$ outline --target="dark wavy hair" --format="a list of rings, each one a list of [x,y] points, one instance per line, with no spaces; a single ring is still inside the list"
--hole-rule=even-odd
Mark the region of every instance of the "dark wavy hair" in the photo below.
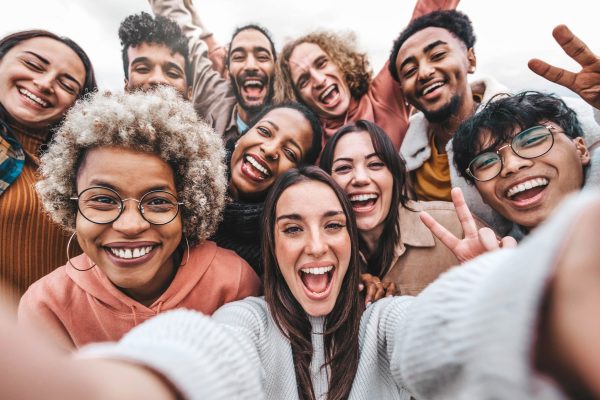
[[[407,206],[409,198],[406,183],[406,169],[405,162],[395,149],[387,134],[376,124],[367,120],[358,120],[339,129],[329,140],[324,147],[319,166],[328,173],[332,173],[333,160],[335,149],[340,139],[347,134],[355,132],[368,132],[375,152],[389,170],[393,178],[393,183],[390,209],[384,223],[384,228],[376,249],[367,259],[367,266],[368,272],[381,278],[385,275],[391,265],[395,247],[400,239],[399,214],[399,205]],[[370,253],[364,240],[360,238],[360,249],[366,256]]]
[[[474,157],[483,152],[494,151],[504,144],[510,142],[514,134],[515,129],[523,130],[539,124],[544,121],[551,121],[560,126],[565,134],[572,139],[583,136],[583,130],[575,112],[558,96],[534,91],[525,91],[513,95],[505,94],[499,94],[493,97],[482,110],[461,124],[454,136],[452,143],[454,155],[454,160],[458,173],[472,185],[475,180],[466,173],[469,164]],[[484,135],[491,135],[492,141],[487,141],[484,148],[482,140]]]
[[[143,43],[148,43],[164,45],[174,52],[183,55],[185,62],[185,66],[186,82],[188,86],[192,86],[192,70],[188,53],[188,42],[177,23],[163,16],[158,16],[154,17],[146,12],[141,13],[128,16],[121,22],[118,32],[122,47],[122,58],[125,77],[129,79],[129,60],[128,51],[129,47],[135,47]]]
[[[416,33],[424,29],[431,27],[435,27],[442,28],[448,31],[464,43],[467,49],[473,48],[476,40],[471,21],[468,16],[459,11],[453,10],[442,10],[433,12],[424,15],[412,21],[399,35],[395,40],[390,54],[388,68],[393,78],[397,81],[399,81],[398,71],[396,69],[396,60],[400,49],[407,39]]]
[[[86,94],[94,92],[98,89],[94,71],[92,64],[88,56],[85,52],[79,45],[69,38],[60,36],[45,30],[27,30],[10,34],[0,39],[0,60],[2,60],[6,53],[21,42],[34,38],[45,37],[55,40],[64,44],[73,50],[78,56],[84,65],[85,73],[85,79],[82,87],[76,99],[83,98]],[[8,117],[4,108],[0,105],[0,122],[2,129],[6,129],[6,121]],[[50,130],[54,130],[62,121],[62,120],[50,126]]]
[[[226,60],[226,64],[229,68],[229,63],[232,49],[231,44],[237,35],[242,32],[248,30],[256,30],[262,34],[266,37],[270,44],[270,49],[273,57],[273,61],[276,62],[277,58],[277,54],[273,40],[270,31],[264,27],[255,23],[237,27],[231,37],[231,39],[229,43],[227,56]]]
[[[313,165],[301,168],[289,170],[276,181],[266,200],[262,233],[262,245],[263,263],[265,268],[264,277],[265,299],[275,322],[280,330],[290,341],[292,351],[299,398],[305,400],[314,400],[315,396],[310,377],[310,366],[313,355],[313,346],[311,340],[311,324],[305,311],[292,294],[279,268],[275,252],[275,237],[276,207],[279,199],[285,190],[298,183],[312,181],[324,183],[332,189],[339,201],[347,221],[346,227],[351,241],[351,254],[348,268],[342,283],[342,288],[331,313],[325,317],[324,343],[325,349],[325,363],[322,367],[330,367],[328,400],[347,399],[358,367],[359,351],[358,336],[361,316],[364,309],[361,297],[357,292],[360,271],[356,224],[350,203],[343,191],[328,174]]]
[[[248,124],[249,129],[253,127],[267,114],[275,109],[284,108],[294,109],[302,114],[310,124],[312,132],[312,137],[311,146],[308,152],[304,156],[302,160],[299,160],[299,165],[313,165],[321,152],[323,133],[321,125],[315,113],[307,107],[300,103],[291,101],[287,101],[276,104],[272,104],[263,108]]]

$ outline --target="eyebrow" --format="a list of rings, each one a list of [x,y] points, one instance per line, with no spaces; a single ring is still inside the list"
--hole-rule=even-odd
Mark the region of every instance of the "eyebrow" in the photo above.
[[[88,187],[99,186],[105,187],[113,190],[120,194],[118,188],[114,185],[108,182],[101,179],[92,179],[89,183]],[[143,194],[153,191],[158,190],[171,191],[171,188],[166,185],[164,185],[158,184],[145,189]]]
[[[345,161],[352,162],[353,160],[353,159],[346,157],[340,157],[338,158],[333,160],[332,164],[333,164],[339,161]],[[369,159],[373,157],[379,157],[376,151],[365,156],[365,159]]]
[[[37,58],[41,62],[46,65],[50,65],[50,61],[38,54],[34,52],[30,51],[24,51],[24,53],[31,55]],[[67,73],[63,73],[64,77],[72,81],[78,85],[80,91],[82,87],[82,83],[80,83],[76,78],[71,75]]]
[[[303,152],[301,146],[292,138],[289,139],[289,140],[292,145],[297,148],[300,153],[300,159],[304,158],[303,157]],[[277,124],[270,120],[265,119],[265,120],[261,121],[267,123],[273,126],[274,129],[278,131],[280,130],[279,126]]]
[[[427,45],[423,48],[423,52],[426,53],[430,51],[434,48],[440,45],[447,45],[447,42],[445,42],[441,40],[437,40]],[[407,64],[411,62],[415,62],[416,61],[416,57],[412,56],[410,56],[401,63],[399,69],[401,69]]]
[[[285,219],[298,220],[302,220],[302,218],[300,214],[294,213],[290,213],[292,214],[285,214],[280,216],[276,218],[276,222]],[[343,210],[329,210],[329,211],[324,212],[323,217],[330,217],[335,216],[340,214],[344,214]]]

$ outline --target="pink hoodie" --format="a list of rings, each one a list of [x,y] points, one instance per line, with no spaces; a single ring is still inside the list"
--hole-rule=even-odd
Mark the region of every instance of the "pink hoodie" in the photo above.
[[[185,265],[179,267],[171,284],[163,294],[148,308],[123,293],[113,285],[99,267],[95,266],[87,271],[77,271],[68,264],[59,268],[32,284],[20,300],[18,312],[19,323],[48,333],[62,345],[69,347],[79,347],[91,342],[116,341],[135,326],[161,312],[177,308],[189,308],[209,315],[225,303],[260,294],[260,282],[256,274],[246,262],[232,251],[220,248],[213,242],[206,241],[191,249],[189,259]],[[80,269],[90,268],[91,260],[84,254],[72,259],[73,264]]]

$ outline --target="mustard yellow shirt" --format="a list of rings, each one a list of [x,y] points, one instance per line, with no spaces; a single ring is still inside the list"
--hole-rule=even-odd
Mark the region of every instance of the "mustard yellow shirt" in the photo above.
[[[438,153],[434,135],[430,133],[430,140],[431,156],[421,167],[414,172],[415,190],[417,196],[417,200],[428,201],[440,200],[445,201],[451,201],[451,197],[450,193],[451,189],[450,171],[447,153]]]

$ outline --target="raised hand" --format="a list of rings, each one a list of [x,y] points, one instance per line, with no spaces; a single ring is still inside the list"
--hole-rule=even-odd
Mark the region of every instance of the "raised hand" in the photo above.
[[[579,64],[583,68],[578,72],[574,73],[558,67],[553,66],[539,59],[533,59],[529,61],[528,66],[532,71],[548,80],[566,87],[576,93],[584,100],[594,107],[600,110],[600,58],[593,53],[582,40],[575,36],[567,26],[563,25],[559,25],[553,29],[553,35],[555,39],[565,52],[568,55]]]
[[[464,199],[464,197],[460,188],[453,188],[451,192],[452,199],[460,222],[464,233],[464,239],[459,239],[449,231],[426,212],[420,212],[420,219],[442,243],[452,251],[461,263],[471,259],[485,252],[495,250],[499,248],[515,247],[517,243],[514,238],[507,236],[499,240],[491,228],[486,227],[478,229],[475,221]]]

